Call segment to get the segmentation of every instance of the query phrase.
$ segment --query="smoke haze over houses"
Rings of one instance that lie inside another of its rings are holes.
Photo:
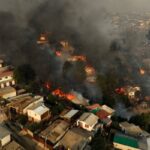
[[[29,0],[0,0],[0,52],[6,55],[8,60],[12,61],[14,65],[19,65],[22,63],[30,63],[41,77],[57,80],[61,78],[62,62],[49,53],[50,49],[46,47],[44,50],[41,50],[36,43],[37,38],[41,32],[52,32],[53,36],[51,38],[60,40],[65,39],[69,41],[76,49],[75,53],[85,55],[91,64],[95,67],[97,71],[104,74],[111,70],[111,65],[113,65],[113,69],[120,75],[124,76],[123,72],[127,70],[123,70],[120,72],[123,66],[133,66],[134,69],[141,67],[138,61],[141,60],[141,55],[137,54],[136,50],[142,43],[144,35],[130,30],[125,28],[121,28],[117,31],[114,31],[111,18],[113,14],[145,13],[144,12],[150,9],[149,0],[122,0],[124,1],[116,0],[67,0]],[[137,81],[143,84],[147,83],[150,77],[146,77],[141,80],[134,72],[132,74]],[[118,46],[115,51],[111,50],[111,44],[115,41]],[[43,70],[42,72],[38,70]]]

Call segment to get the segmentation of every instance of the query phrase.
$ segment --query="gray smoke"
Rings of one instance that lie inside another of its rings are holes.
[[[140,77],[134,71],[130,71],[125,68],[131,68],[131,70],[137,70],[141,65],[141,53],[137,54],[137,48],[140,47],[143,40],[144,34],[128,30],[128,28],[119,28],[118,31],[114,31],[113,25],[111,19],[113,14],[117,14],[143,13],[150,9],[149,0],[126,0],[122,1],[118,0],[68,0],[54,0],[56,1],[48,0],[25,0],[27,1],[19,0],[10,1],[12,0],[0,0],[0,53],[5,54],[8,60],[11,60],[15,65],[19,65],[23,63],[30,63],[35,69],[39,75],[46,79],[49,78],[57,82],[59,82],[61,78],[61,73],[63,65],[61,61],[57,59],[54,55],[49,53],[50,49],[46,46],[43,50],[37,46],[36,41],[39,34],[46,31],[53,33],[49,38],[59,40],[65,39],[72,43],[76,49],[75,53],[86,55],[90,63],[96,68],[98,72],[106,73],[112,69],[116,71],[119,76],[124,77],[124,73],[130,73],[133,79],[140,83],[144,84],[147,82],[147,78],[140,79]]]

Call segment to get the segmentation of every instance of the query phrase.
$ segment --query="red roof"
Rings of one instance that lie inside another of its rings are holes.
[[[99,104],[98,104],[94,104],[86,107],[88,108],[86,109],[93,110],[101,107],[100,106]]]
[[[96,115],[100,118],[98,119],[103,119],[107,118],[110,114],[104,110],[101,109],[101,110],[96,113]]]
[[[3,71],[5,72],[0,72],[0,78],[7,76],[13,76],[13,71]]]

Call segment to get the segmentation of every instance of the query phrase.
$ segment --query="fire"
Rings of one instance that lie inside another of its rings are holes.
[[[81,61],[86,62],[86,57],[81,55],[77,55],[79,56],[76,55],[74,56],[70,56],[72,57],[68,58],[68,61],[73,61],[73,62],[77,61]]]
[[[61,90],[59,89],[57,89],[53,91],[52,94],[56,96],[59,96],[61,98],[65,98],[69,100],[71,100],[75,99],[75,95],[74,95],[70,93],[65,93]]]
[[[94,75],[96,71],[95,70],[92,66],[87,66],[86,65],[85,70],[88,76],[89,75]]]
[[[46,34],[41,34],[37,42],[37,44],[44,44],[48,42],[48,40]]]
[[[46,39],[46,37],[45,36],[41,36],[40,39],[41,41],[45,41]]]
[[[141,68],[140,69],[140,74],[143,75],[145,74],[145,70]]]
[[[46,81],[45,86],[49,91],[51,88],[51,84],[48,82],[47,83]]]
[[[59,51],[57,51],[55,52],[56,56],[61,57],[62,55],[63,54]]]

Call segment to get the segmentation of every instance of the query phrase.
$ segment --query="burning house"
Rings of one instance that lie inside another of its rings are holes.
[[[84,98],[81,94],[77,92],[72,90],[72,91],[68,93],[64,93],[61,89],[57,89],[53,91],[52,94],[61,98],[64,99],[68,100],[76,104],[85,106],[88,105],[89,101],[88,99]]]
[[[141,88],[138,86],[125,86],[127,87],[117,88],[116,91],[119,95],[120,94],[127,95],[130,100],[135,100],[139,101],[141,97]]]
[[[130,99],[134,99],[139,100],[139,97],[137,97],[141,95],[139,95],[141,91],[141,88],[137,86],[133,87],[131,86],[127,86],[125,89],[125,93],[128,97]]]
[[[86,80],[91,83],[97,82],[96,81],[96,73],[95,69],[91,66],[88,65],[85,67],[86,77],[87,75]]]

